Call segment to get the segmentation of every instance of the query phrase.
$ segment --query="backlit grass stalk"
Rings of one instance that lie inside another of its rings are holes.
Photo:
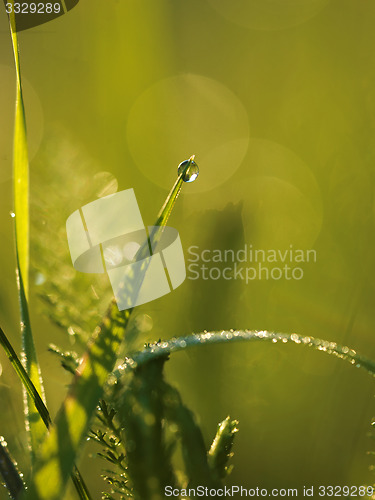
[[[335,356],[345,360],[356,367],[365,369],[371,375],[375,376],[375,362],[359,354],[354,350],[346,346],[341,346],[336,343],[308,336],[299,335],[295,333],[291,334],[277,333],[265,331],[237,330],[232,330],[226,331],[225,330],[218,332],[205,332],[177,338],[157,343],[147,347],[142,351],[130,355],[124,364],[120,366],[115,370],[114,374],[119,380],[125,372],[131,371],[147,362],[190,347],[223,343],[231,343],[243,341],[263,341],[273,343],[291,343],[303,345]]]
[[[16,73],[16,100],[14,134],[13,161],[14,192],[15,230],[16,260],[17,264],[17,281],[18,285],[21,326],[22,355],[26,371],[40,394],[43,395],[43,385],[32,333],[28,309],[28,285],[29,263],[29,169],[26,124],[21,78],[19,51],[14,12],[12,7],[9,17],[9,21]],[[40,416],[31,399],[25,394],[25,405],[26,427],[28,431],[32,464],[34,463],[36,451],[46,436],[46,429]]]
[[[32,333],[28,305],[29,273],[29,169],[26,121],[21,79],[20,60],[14,8],[14,0],[11,0],[12,8],[8,15],[16,72],[16,98],[13,153],[14,199],[16,261],[17,265],[17,280],[19,295],[20,317],[21,321],[22,355],[24,366],[22,365],[2,330],[0,334],[2,343],[14,367],[22,382],[25,393],[25,405],[26,427],[29,433],[31,457],[32,463],[34,465],[36,453],[47,434],[47,429],[50,423],[48,411],[42,398],[44,394],[43,384]],[[74,467],[72,478],[81,499],[89,500],[90,496],[83,480],[78,470]]]
[[[36,500],[62,500],[66,487],[66,483],[73,466],[74,461],[86,438],[91,420],[95,412],[98,402],[102,395],[108,375],[113,371],[120,345],[123,340],[132,310],[119,311],[116,303],[113,299],[101,324],[95,331],[83,356],[74,378],[70,389],[57,415],[56,420],[40,451],[31,483],[25,498]],[[166,224],[183,185],[185,175],[190,166],[189,161],[185,169],[180,173],[163,206],[154,225],[158,225],[160,229],[155,229],[150,237],[154,242],[158,240]],[[138,250],[136,259],[148,254],[148,241]]]

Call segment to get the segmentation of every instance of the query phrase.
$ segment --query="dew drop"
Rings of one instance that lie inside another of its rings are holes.
[[[76,333],[72,327],[70,326],[69,325],[67,332],[68,330],[68,334],[71,336],[75,336],[76,334]]]
[[[112,386],[116,384],[117,383],[117,379],[115,375],[114,374],[110,374],[107,379],[107,384],[110,386]]]
[[[189,163],[190,163],[190,165],[187,169],[183,177],[183,181],[188,183],[192,182],[196,180],[199,174],[199,168],[195,161],[192,159],[188,159],[190,160],[186,160],[179,164],[178,169],[178,175],[181,175],[184,171]]]
[[[13,218],[15,218],[15,213],[14,212],[10,212],[10,216]]]

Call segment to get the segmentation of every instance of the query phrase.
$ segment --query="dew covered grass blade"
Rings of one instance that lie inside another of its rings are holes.
[[[225,330],[218,332],[204,332],[183,337],[173,338],[167,341],[159,342],[149,346],[140,352],[136,352],[130,355],[124,364],[119,366],[113,374],[117,380],[125,373],[133,371],[136,368],[148,362],[185,349],[193,347],[214,344],[248,341],[252,342],[259,341],[285,344],[290,343],[309,347],[316,350],[332,355],[344,360],[357,367],[365,370],[370,374],[375,376],[375,361],[357,353],[354,349],[332,342],[309,336],[305,336],[294,333],[290,334],[278,333],[266,331],[244,330]]]

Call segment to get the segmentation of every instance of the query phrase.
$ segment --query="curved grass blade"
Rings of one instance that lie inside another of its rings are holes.
[[[32,333],[28,309],[28,285],[29,263],[29,171],[26,124],[21,78],[17,33],[15,29],[15,16],[13,8],[9,16],[9,20],[16,72],[16,101],[13,158],[14,191],[15,229],[15,243],[16,249],[17,271],[21,326],[22,354],[25,368],[38,392],[43,395],[43,385]],[[36,451],[46,437],[46,428],[32,400],[26,392],[24,400],[25,404],[26,427],[28,431],[32,464],[34,464]]]
[[[89,426],[99,400],[101,398],[108,375],[112,372],[117,358],[117,354],[132,312],[132,308],[120,312],[117,307],[116,302],[112,301],[101,324],[95,331],[89,343],[68,393],[58,413],[54,424],[41,449],[30,486],[24,497],[33,500],[61,500],[66,487],[66,483],[73,466],[74,461],[89,431]],[[191,163],[187,162],[186,168],[180,173],[163,206],[154,225],[160,228],[154,230],[150,238],[157,240],[160,236],[168,220],[182,187],[185,175]],[[146,254],[148,247],[148,241],[137,252],[137,259]]]
[[[138,367],[152,360],[160,358],[166,355],[192,347],[210,344],[226,343],[230,343],[242,341],[264,341],[274,343],[293,343],[303,345],[335,356],[345,360],[359,368],[362,368],[375,377],[375,362],[366,357],[359,354],[354,350],[346,346],[341,346],[336,343],[312,337],[299,335],[295,333],[291,334],[287,334],[264,331],[238,330],[229,330],[231,331],[211,332],[205,332],[177,338],[154,344],[146,348],[142,352],[137,352],[128,357],[125,363],[117,368],[113,373],[118,380],[125,372],[131,371]]]

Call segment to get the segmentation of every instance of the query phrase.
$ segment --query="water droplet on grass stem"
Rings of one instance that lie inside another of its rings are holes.
[[[192,182],[196,180],[199,174],[199,168],[195,161],[194,160],[194,155],[188,160],[186,160],[180,163],[178,167],[178,175],[180,175],[184,173],[183,177],[183,181],[186,182]]]

